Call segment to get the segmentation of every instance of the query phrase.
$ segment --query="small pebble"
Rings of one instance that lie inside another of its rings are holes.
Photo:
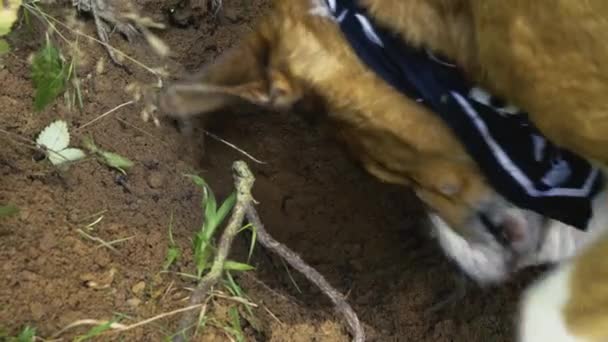
[[[136,298],[132,298],[126,301],[127,305],[134,308],[140,305],[142,301],[140,299]]]
[[[68,213],[68,217],[67,218],[69,222],[74,223],[79,223],[79,222],[81,219],[81,213],[77,210],[72,210]]]
[[[32,315],[32,317],[35,321],[39,321],[43,317],[44,313],[44,310],[43,305],[37,302],[31,302],[29,306],[30,311]]]
[[[147,182],[150,187],[154,189],[160,188],[163,186],[164,182],[164,178],[162,174],[158,172],[153,172],[148,175]]]
[[[140,282],[139,282],[132,287],[131,290],[135,295],[140,295],[143,291],[145,289],[146,283],[142,281]]]
[[[50,250],[57,245],[57,240],[52,232],[48,231],[44,233],[44,234],[40,240],[39,247],[42,251],[48,251]]]

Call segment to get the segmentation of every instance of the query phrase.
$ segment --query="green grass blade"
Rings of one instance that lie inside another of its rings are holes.
[[[46,44],[34,57],[32,65],[32,79],[35,91],[34,108],[37,111],[41,111],[45,107],[52,102],[65,90],[67,77],[66,78],[67,71],[63,62],[61,59],[59,51],[51,42],[48,38]]]
[[[29,326],[26,326],[21,333],[17,336],[16,341],[17,342],[33,342],[35,341],[36,333],[36,329]]]
[[[19,212],[19,210],[16,206],[9,204],[10,205],[6,205],[0,206],[0,218],[6,217],[10,216],[15,215]]]
[[[116,319],[113,319],[103,324],[101,324],[96,326],[91,329],[84,335],[79,336],[74,339],[74,342],[81,342],[87,340],[89,340],[97,336],[110,329],[111,325],[117,321]]]
[[[229,313],[231,322],[232,333],[238,342],[243,342],[245,341],[245,337],[242,329],[240,319],[240,315],[237,308],[236,307],[232,307],[229,309]]]

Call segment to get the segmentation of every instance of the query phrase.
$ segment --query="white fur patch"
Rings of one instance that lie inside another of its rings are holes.
[[[544,277],[538,280],[525,291],[520,306],[520,319],[518,329],[518,342],[548,341],[563,342],[582,342],[586,340],[574,336],[568,332],[563,316],[562,311],[570,296],[570,281],[573,269],[575,264],[566,261],[555,269],[551,271]],[[602,191],[593,202],[593,215],[587,232],[583,232],[562,224],[562,227],[552,227],[552,235],[547,236],[546,245],[539,259],[546,261],[558,262],[567,258],[572,258],[581,253],[600,238],[605,238],[608,231],[608,200],[606,191]]]
[[[462,268],[467,274],[473,278],[480,284],[486,284],[499,282],[505,279],[509,274],[506,263],[508,259],[508,253],[498,242],[484,243],[474,243],[468,241],[454,231],[445,221],[435,214],[428,214],[433,225],[434,233],[439,242],[439,244],[445,254]]]
[[[546,233],[541,245],[537,253],[531,255],[523,256],[518,265],[519,268],[550,263],[559,263],[569,260],[579,253],[587,246],[608,230],[608,193],[604,190],[596,196],[593,202],[593,213],[587,230],[583,231],[562,223],[558,221],[552,220],[546,228]]]
[[[518,330],[518,338],[517,342],[537,342],[541,341],[562,342],[583,342],[584,340],[578,338],[569,333],[565,324],[562,311],[570,296],[570,288],[569,284],[572,271],[571,264],[564,264],[557,269],[553,271],[546,277],[534,284],[524,292],[522,301],[520,305],[520,318]]]
[[[309,11],[309,14],[316,16],[326,17],[329,18],[333,19],[332,13],[325,0],[311,0],[311,7]]]

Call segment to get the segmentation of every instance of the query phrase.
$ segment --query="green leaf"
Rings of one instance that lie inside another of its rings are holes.
[[[56,47],[52,45],[51,41],[47,37],[47,43],[35,56],[32,65],[32,79],[34,84],[35,92],[34,107],[36,111],[41,111],[45,107],[52,102],[65,90],[66,84],[66,72],[63,61],[61,60],[59,51]]]
[[[3,36],[7,34],[11,31],[13,25],[18,17],[18,12],[21,5],[22,0],[8,0],[8,7],[5,7],[0,4],[0,36]]]
[[[212,237],[218,224],[216,217],[217,206],[217,202],[214,193],[208,186],[206,189],[207,194],[205,203],[204,204],[204,225],[203,230],[206,231],[206,238],[209,239]]]
[[[248,254],[248,257],[247,261],[249,262],[251,260],[257,239],[257,230],[252,224],[251,226],[252,235],[251,239],[250,246]]]
[[[244,298],[248,298],[247,297],[243,290],[234,279],[229,271],[225,272],[227,285],[225,285],[226,287],[233,296]],[[258,326],[253,328],[259,331],[260,327],[258,322],[252,322],[252,319],[254,319],[254,315],[252,310],[249,305],[245,305],[245,309],[246,309],[250,317],[249,321],[253,325]]]
[[[1,56],[11,51],[11,48],[7,41],[4,39],[0,38],[0,56]]]
[[[0,218],[15,215],[19,212],[19,210],[16,206],[12,205],[9,204],[9,205],[0,206]]]
[[[134,166],[134,163],[130,160],[118,154],[100,149],[96,145],[91,137],[85,137],[83,140],[83,146],[92,153],[99,156],[101,162],[109,167],[117,170],[126,175],[126,170],[127,170]]]
[[[227,215],[233,208],[236,203],[236,192],[232,192],[225,200],[217,211],[216,214],[216,218],[218,222],[218,224],[222,223]]]
[[[215,209],[216,204],[215,201],[215,197],[210,196],[213,202],[212,207],[207,209],[205,216],[205,225],[204,230],[206,239],[211,240],[217,229],[222,223],[227,215],[232,209],[236,202],[236,192],[233,192],[222,204],[218,210]],[[214,210],[212,214],[211,210]]]
[[[163,266],[163,270],[166,270],[174,263],[179,259],[181,255],[181,250],[177,247],[169,247],[167,251],[165,262]]]
[[[88,150],[90,151],[88,152],[95,154],[99,153],[99,149],[94,142],[92,138],[93,137],[87,136],[89,137],[84,137],[82,143],[84,148]]]
[[[233,271],[248,271],[255,270],[255,267],[254,267],[250,265],[233,261],[229,260],[226,260],[224,264],[224,270]]]
[[[134,163],[130,160],[118,154],[111,152],[103,151],[98,152],[104,160],[105,164],[122,172],[123,173],[127,173],[124,171],[133,167]]]
[[[181,252],[179,248],[175,243],[172,233],[173,227],[173,210],[170,215],[169,230],[168,229],[169,237],[169,245],[166,256],[165,262],[163,266],[163,270],[167,270],[172,264],[180,258]]]
[[[185,174],[184,176],[189,178],[198,186],[204,189],[205,188],[207,188],[207,185],[203,178],[197,175],[189,174]]]
[[[204,270],[210,267],[209,260],[212,254],[211,246],[209,245],[209,241],[204,239],[202,232],[198,232],[195,236],[194,241],[194,260],[197,270],[197,276],[200,278]]]
[[[36,329],[28,326],[26,326],[21,333],[17,336],[16,341],[19,342],[33,342],[35,341],[36,333]]]

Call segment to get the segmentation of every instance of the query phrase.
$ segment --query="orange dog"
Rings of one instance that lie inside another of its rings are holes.
[[[434,113],[392,88],[364,65],[351,49],[334,21],[328,17],[328,6],[325,0],[277,0],[269,13],[258,22],[254,31],[200,74],[168,86],[160,97],[161,110],[177,118],[184,119],[239,104],[253,104],[273,110],[290,111],[296,103],[316,98],[332,125],[337,136],[370,173],[384,181],[412,187],[429,208],[440,245],[449,257],[481,284],[502,281],[517,269],[533,264],[562,261],[574,255],[596,235],[582,232],[514,206],[495,192],[449,128]],[[448,56],[462,67],[471,78],[530,112],[535,123],[553,140],[591,158],[608,161],[601,134],[604,103],[598,98],[604,89],[600,63],[593,58],[602,55],[603,18],[592,14],[607,13],[608,8],[597,0],[576,3],[563,0],[556,3],[515,1],[507,4],[493,0],[361,0],[375,19],[399,33],[408,42]],[[590,232],[608,229],[603,210],[594,210]],[[504,231],[507,243],[502,245],[488,231],[482,215]],[[538,295],[531,291],[524,307],[536,307]],[[605,206],[605,196],[599,196],[594,208]],[[523,315],[523,327],[530,326],[531,315]],[[585,321],[585,312],[573,310],[581,315],[575,322]],[[595,326],[595,337],[608,332]],[[571,331],[587,331],[584,327],[568,326]],[[522,341],[531,341],[530,337],[522,333]],[[578,19],[564,19],[567,13]],[[576,303],[586,303],[585,299],[575,299]]]

